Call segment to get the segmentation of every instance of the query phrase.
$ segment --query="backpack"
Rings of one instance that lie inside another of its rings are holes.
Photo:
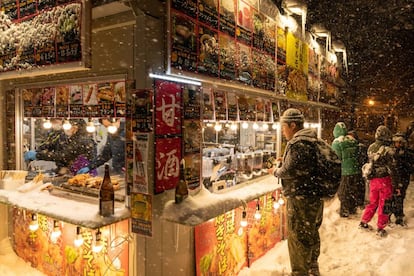
[[[330,199],[334,197],[337,191],[340,184],[341,178],[341,161],[331,146],[321,139],[317,139],[316,144],[316,148],[317,164],[315,172],[315,181],[317,184],[317,189],[315,192],[316,195],[323,199]]]

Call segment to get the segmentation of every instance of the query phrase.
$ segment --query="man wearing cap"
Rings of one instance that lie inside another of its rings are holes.
[[[298,109],[288,108],[283,114],[280,120],[283,136],[288,140],[284,154],[279,167],[270,169],[269,172],[282,180],[283,193],[287,200],[288,247],[291,267],[293,276],[301,276],[305,275],[319,276],[319,270],[318,259],[320,252],[320,246],[319,227],[321,226],[323,213],[323,201],[315,195],[314,191],[315,183],[313,183],[316,171],[314,166],[317,162],[315,151],[315,142],[318,138],[315,130],[308,128],[304,129],[304,116]]]

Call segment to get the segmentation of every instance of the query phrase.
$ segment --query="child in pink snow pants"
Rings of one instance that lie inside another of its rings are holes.
[[[364,223],[368,223],[372,218],[378,209],[378,216],[377,225],[378,229],[384,229],[387,224],[389,219],[388,215],[383,213],[383,209],[385,200],[391,198],[393,189],[392,184],[391,176],[387,176],[382,178],[375,178],[370,180],[370,192],[369,196],[370,202],[365,208],[362,217],[361,221]]]

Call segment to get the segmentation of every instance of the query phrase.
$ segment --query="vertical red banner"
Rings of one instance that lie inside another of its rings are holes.
[[[161,138],[156,140],[155,172],[156,176],[155,181],[155,193],[159,193],[165,190],[171,189],[175,187],[179,180],[179,166],[182,154],[181,149],[181,137],[175,137],[173,138]]]
[[[156,135],[174,135],[181,134],[181,85],[175,83],[163,81],[156,81]]]

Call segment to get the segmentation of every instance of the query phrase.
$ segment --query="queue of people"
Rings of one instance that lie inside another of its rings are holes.
[[[390,130],[385,126],[380,126],[376,129],[374,142],[367,147],[359,141],[355,133],[348,131],[344,122],[338,122],[335,126],[333,133],[335,138],[331,146],[341,160],[341,182],[337,192],[340,203],[339,215],[344,218],[356,213],[358,207],[364,209],[359,226],[362,229],[372,229],[369,223],[377,211],[378,215],[376,234],[383,238],[388,234],[384,228],[391,222],[392,215],[395,215],[395,224],[405,226],[403,206],[406,192],[414,166],[414,153],[408,148],[404,133],[398,133],[393,136]],[[324,202],[312,192],[313,182],[317,178],[314,174],[319,170],[311,169],[317,162],[308,141],[316,137],[316,131],[304,128],[304,116],[298,109],[290,108],[283,113],[280,119],[283,135],[287,142],[283,158],[279,158],[278,166],[269,169],[269,173],[281,179],[283,193],[287,200],[288,252],[293,276],[298,275],[320,276],[318,260],[320,252],[320,244],[319,229],[322,223]],[[371,164],[371,171],[368,179],[364,179],[362,172],[363,164]],[[365,205],[366,200],[365,191],[366,187],[365,182],[369,191],[369,202]],[[385,205],[391,202],[392,208],[387,209]]]

